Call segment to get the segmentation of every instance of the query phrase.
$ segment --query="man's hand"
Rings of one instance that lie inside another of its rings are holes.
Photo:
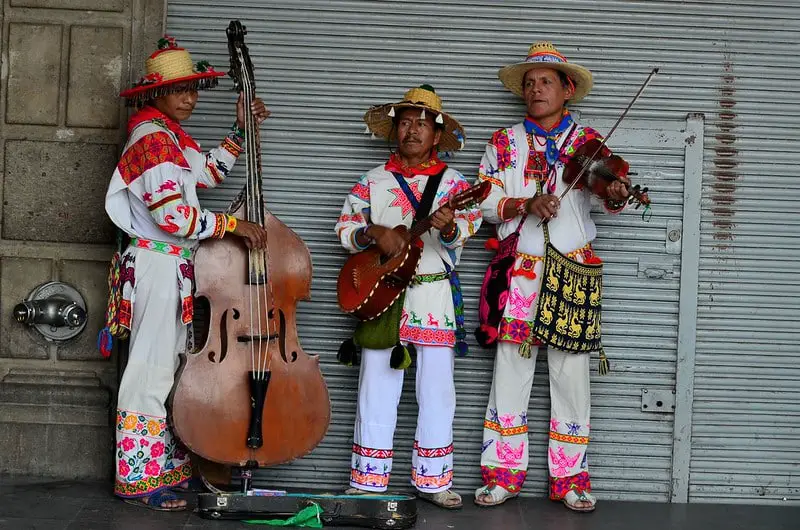
[[[271,113],[260,98],[256,98],[251,103],[251,114],[255,117],[258,124],[259,124],[269,117]],[[237,126],[242,130],[245,126],[245,114],[243,93],[240,93],[237,102]]]
[[[446,206],[444,206],[435,212],[432,217],[431,223],[433,227],[443,233],[448,233],[452,232],[454,223],[454,213],[452,209]]]
[[[628,186],[630,185],[630,181],[625,177],[620,177],[620,180],[616,180],[610,183],[607,188],[607,192],[608,198],[612,200],[612,201],[621,202],[625,200],[629,197]]]
[[[365,234],[373,239],[375,243],[383,254],[390,257],[393,257],[403,252],[408,245],[408,240],[400,234],[390,228],[378,225],[370,225]]]
[[[527,208],[528,213],[538,216],[544,220],[548,220],[557,216],[557,213],[560,206],[560,201],[555,195],[545,194],[536,197],[528,201]]]
[[[244,239],[246,245],[249,249],[258,248],[266,248],[267,244],[267,232],[263,227],[255,223],[243,220],[237,220],[236,228],[231,233]]]

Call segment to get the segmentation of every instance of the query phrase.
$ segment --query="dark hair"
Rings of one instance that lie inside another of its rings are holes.
[[[558,75],[562,83],[562,86],[567,87],[569,86],[569,79],[566,73],[562,72],[564,71],[557,70]]]

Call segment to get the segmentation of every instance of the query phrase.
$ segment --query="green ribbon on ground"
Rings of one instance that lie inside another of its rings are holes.
[[[318,504],[312,503],[311,505],[303,509],[288,519],[256,520],[244,520],[243,523],[252,524],[276,526],[288,526],[312,528],[324,528],[320,516],[323,510]]]

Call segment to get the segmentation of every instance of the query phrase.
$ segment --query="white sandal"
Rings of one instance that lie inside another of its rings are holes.
[[[452,510],[462,508],[463,504],[461,497],[459,494],[449,489],[434,493],[422,492],[418,491],[417,496],[421,499],[429,502],[441,508]]]
[[[505,489],[496,485],[491,486],[484,486],[476,490],[474,501],[477,506],[487,507],[496,506],[502,504],[508,500],[517,497],[520,493],[512,493]],[[480,498],[489,496],[490,500],[483,500]]]
[[[593,512],[596,508],[597,499],[589,492],[572,487],[562,499],[563,504],[569,509],[578,512]],[[581,502],[591,504],[588,506],[578,506]]]

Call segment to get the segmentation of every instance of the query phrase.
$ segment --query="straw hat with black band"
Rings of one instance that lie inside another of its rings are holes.
[[[563,72],[573,83],[575,92],[569,103],[576,103],[583,99],[591,90],[593,83],[592,73],[586,68],[577,64],[568,62],[564,55],[560,53],[552,43],[544,41],[534,43],[530,46],[528,55],[524,61],[503,67],[498,71],[498,77],[509,90],[518,96],[523,97],[523,82],[525,74],[530,70],[547,68]]]
[[[173,38],[166,36],[158,41],[158,50],[151,55],[146,62],[146,74],[129,89],[121,92],[120,96],[126,99],[127,106],[139,106],[149,100],[164,96],[177,91],[210,89],[217,85],[219,77],[224,76],[223,72],[215,71],[207,61],[201,61],[194,64],[188,51],[178,46]]]
[[[432,86],[424,84],[419,87],[408,90],[401,101],[371,107],[364,115],[368,130],[378,137],[386,138],[391,141],[396,140],[396,130],[394,119],[400,110],[407,108],[419,108],[423,113],[428,112],[433,113],[436,124],[442,128],[442,134],[437,149],[441,152],[448,152],[457,151],[463,148],[465,144],[465,136],[462,125],[454,118],[442,110],[442,102]]]

